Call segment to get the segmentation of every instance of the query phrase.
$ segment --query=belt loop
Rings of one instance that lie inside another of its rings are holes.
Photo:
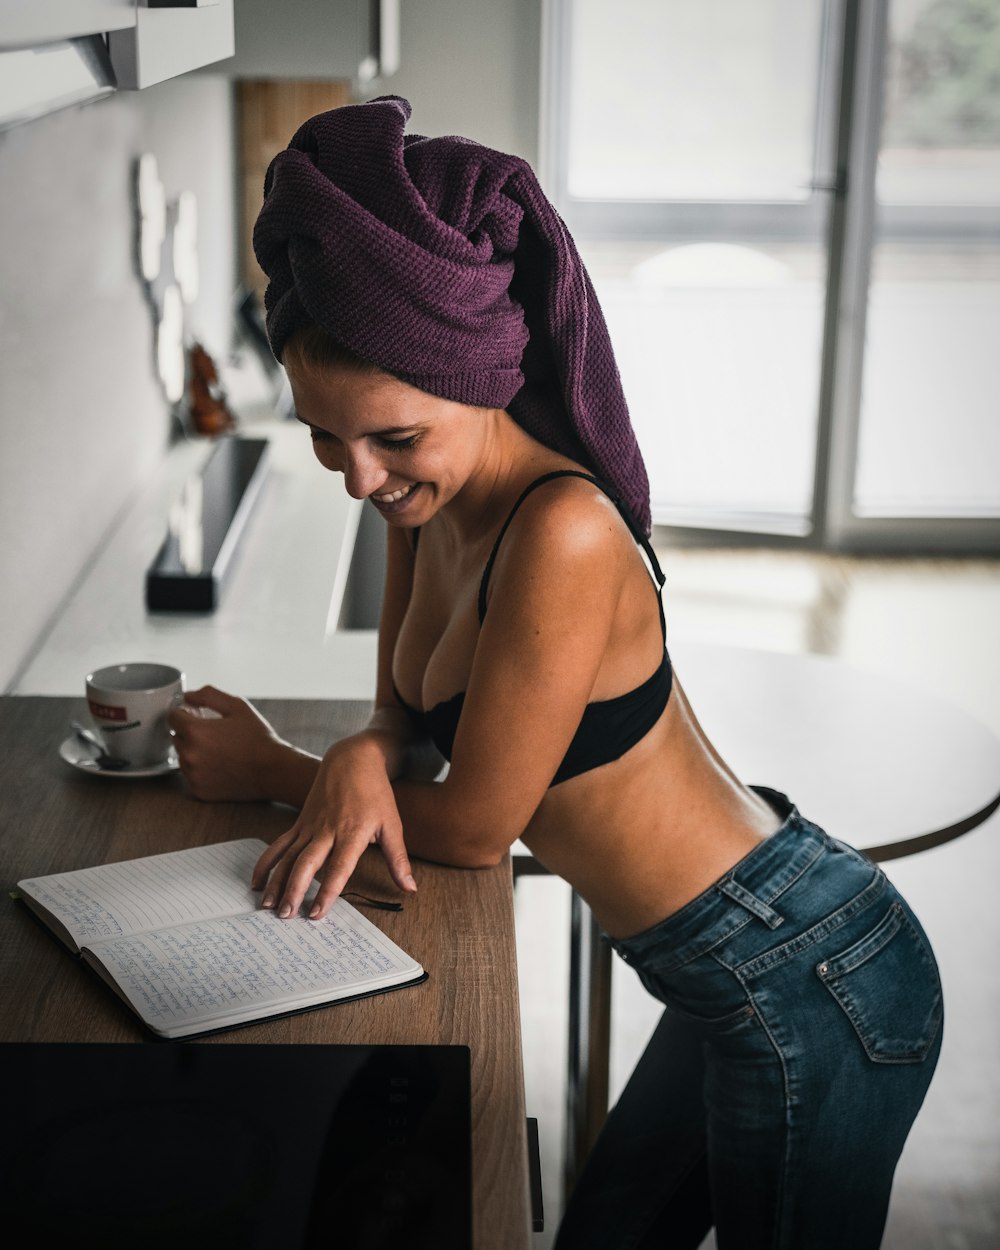
[[[760,919],[773,930],[780,926],[783,922],[783,917],[737,882],[728,877],[718,883],[717,888],[728,897],[745,908]]]

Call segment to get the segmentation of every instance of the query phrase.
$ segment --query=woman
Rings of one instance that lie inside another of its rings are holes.
[[[573,243],[524,162],[462,140],[404,136],[409,105],[388,97],[311,119],[269,169],[254,245],[268,277],[268,332],[320,461],[386,518],[388,551],[375,710],[369,728],[315,758],[280,740],[247,703],[206,687],[188,700],[221,714],[218,720],[174,714],[181,763],[196,795],[205,798],[280,798],[302,808],[297,822],[262,855],[252,882],[281,918],[295,917],[314,875],[322,881],[308,916],[323,917],[368,844],[378,843],[401,890],[416,889],[409,855],[471,868],[497,863],[517,837],[585,898],[618,951],[667,1010],[588,1163],[560,1230],[559,1247],[697,1246],[713,1222],[725,1247],[877,1247],[881,1236],[894,1166],[932,1074],[940,1044],[941,994],[932,954],[915,918],[875,865],[807,822],[780,793],[742,785],[708,742],[671,670],[659,597],[661,576],[648,544],[649,492],[601,314]],[[436,746],[451,762],[438,782]]]

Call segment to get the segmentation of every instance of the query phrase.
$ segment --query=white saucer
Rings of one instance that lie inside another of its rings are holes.
[[[58,752],[64,761],[81,771],[109,778],[148,778],[167,774],[180,768],[175,748],[171,747],[166,759],[156,764],[115,769],[101,768],[97,762],[96,751],[72,734],[62,742]]]

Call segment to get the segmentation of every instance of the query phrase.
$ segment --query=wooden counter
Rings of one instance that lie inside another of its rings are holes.
[[[67,766],[57,755],[71,716],[81,710],[83,700],[49,697],[0,698],[0,864],[5,892],[0,923],[0,1041],[63,1041],[142,1042],[146,1036],[131,1013],[8,894],[19,879],[239,837],[274,838],[291,824],[291,810],[268,804],[202,804],[190,799],[179,774],[148,780],[83,775]],[[222,1034],[218,1041],[251,1043],[463,1044],[471,1050],[474,1244],[477,1250],[521,1250],[530,1244],[527,1154],[510,867],[507,860],[498,868],[472,871],[414,863],[419,890],[399,914],[377,912],[376,923],[426,968],[430,977],[424,985]],[[260,704],[281,733],[316,750],[364,723],[369,706],[361,701],[276,700]],[[378,852],[373,850],[363,859],[353,884],[360,891],[389,898],[395,891]]]

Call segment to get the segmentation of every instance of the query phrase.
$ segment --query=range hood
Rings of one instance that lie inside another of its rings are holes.
[[[114,92],[116,81],[104,38],[100,35],[89,35],[31,47],[0,51],[0,130],[40,117],[56,110],[98,99]]]

